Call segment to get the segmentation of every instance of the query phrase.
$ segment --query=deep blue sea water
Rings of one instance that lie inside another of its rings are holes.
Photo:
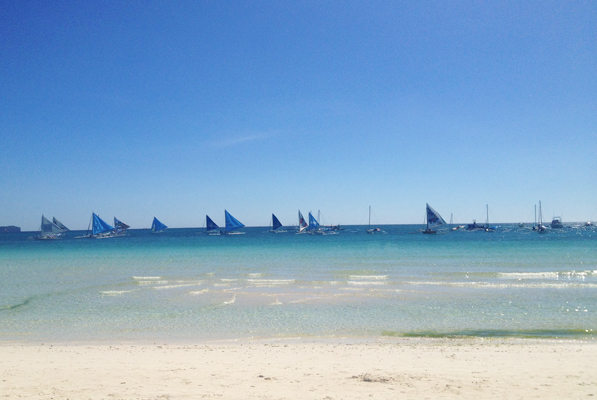
[[[371,337],[384,336],[509,336],[597,338],[597,229],[578,226],[541,234],[506,224],[495,233],[460,231],[428,236],[418,232],[419,225],[382,226],[386,234],[368,235],[363,226],[350,226],[335,235],[316,236],[266,232],[268,228],[244,228],[245,235],[209,236],[201,229],[170,229],[155,235],[146,230],[130,230],[129,236],[99,240],[73,238],[82,232],[70,232],[65,239],[54,241],[27,240],[30,233],[0,235],[0,341],[46,342],[51,341],[138,341],[157,340],[180,341],[273,337]]]

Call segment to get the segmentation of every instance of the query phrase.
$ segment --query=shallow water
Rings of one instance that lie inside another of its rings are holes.
[[[63,241],[28,241],[29,233],[0,235],[0,341],[179,340],[196,340],[300,336],[509,336],[594,338],[597,334],[597,231],[583,227],[568,228],[542,235],[506,224],[495,233],[460,231],[428,236],[416,232],[421,226],[383,226],[385,234],[367,235],[364,227],[347,227],[337,235],[314,236],[289,233],[270,234],[266,228],[244,228],[245,235],[209,236],[200,229],[170,229],[155,235],[146,230],[130,230],[129,236],[102,240],[73,239],[81,233],[71,232]]]

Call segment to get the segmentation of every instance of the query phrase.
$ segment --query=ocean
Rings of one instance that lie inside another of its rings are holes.
[[[0,234],[0,342],[184,342],[262,338],[411,337],[515,337],[596,339],[597,335],[597,228],[578,225],[542,235],[514,225],[504,225],[495,232],[458,230],[435,235],[422,235],[420,225],[380,226],[385,233],[369,235],[365,226],[348,226],[334,235],[312,235],[268,232],[268,228],[243,228],[244,235],[210,236],[201,229],[169,229],[156,235],[147,230],[129,230],[129,236],[98,240],[73,238],[85,232],[69,232],[63,240],[38,241],[27,239],[32,233]]]

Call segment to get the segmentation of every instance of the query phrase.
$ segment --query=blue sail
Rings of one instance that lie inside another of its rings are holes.
[[[95,235],[113,230],[114,228],[101,219],[99,216],[94,213],[92,215],[93,219],[92,226],[92,235]]]
[[[244,224],[241,223],[225,210],[226,232],[228,232],[244,227]]]
[[[162,223],[156,218],[154,217],[151,229],[152,232],[158,232],[163,230],[167,228],[167,226]]]
[[[216,224],[214,222],[207,214],[206,217],[206,229],[207,231],[218,230],[219,228],[220,227]]]
[[[272,230],[275,230],[281,227],[282,225],[278,218],[273,214],[272,215]]]
[[[315,219],[311,213],[310,211],[309,214],[309,225],[308,229],[309,231],[318,229],[319,228],[319,224],[317,220]]]

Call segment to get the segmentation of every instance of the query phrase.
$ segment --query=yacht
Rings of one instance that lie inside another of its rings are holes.
[[[551,224],[551,228],[554,229],[560,229],[564,228],[563,224],[562,223],[562,218],[560,217],[553,217]]]

